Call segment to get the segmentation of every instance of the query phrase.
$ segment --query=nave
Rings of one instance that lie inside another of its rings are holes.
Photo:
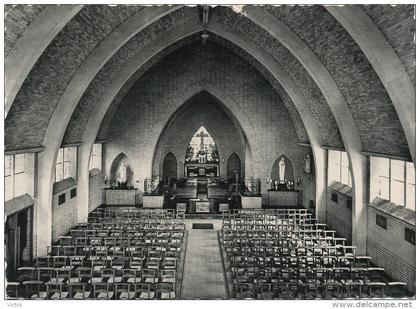
[[[413,303],[416,292],[416,95],[415,4],[323,5],[141,5],[81,4],[61,5],[4,4],[5,86],[4,152],[5,278],[9,297],[23,299],[331,299],[375,299],[407,297]]]
[[[348,245],[346,239],[339,237],[323,223],[319,223],[306,209],[273,209],[233,210],[223,213],[223,219],[185,219],[185,213],[171,210],[139,209],[132,207],[101,207],[90,213],[87,223],[78,223],[54,245],[49,247],[47,256],[37,256],[32,266],[19,268],[15,280],[7,283],[7,299],[99,299],[138,299],[350,299],[406,298],[410,296],[405,283],[392,280],[383,269],[372,264],[370,256],[358,256],[356,247]]]

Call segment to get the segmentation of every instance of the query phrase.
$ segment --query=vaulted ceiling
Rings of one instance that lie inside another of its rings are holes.
[[[415,47],[414,42],[415,23],[413,5],[374,5],[342,7],[304,6],[226,7],[220,6],[209,9],[208,20],[203,22],[203,7],[163,6],[103,6],[95,5],[33,6],[18,5],[5,7],[6,104],[5,137],[6,151],[42,147],[54,151],[63,144],[80,143],[92,144],[95,138],[107,139],[107,127],[119,105],[130,90],[145,74],[174,51],[185,49],[200,40],[204,30],[209,34],[209,41],[220,46],[243,59],[268,81],[286,107],[301,143],[314,143],[341,149],[353,147],[360,151],[389,155],[404,158],[415,157],[414,122]],[[261,108],[256,101],[255,108]]]

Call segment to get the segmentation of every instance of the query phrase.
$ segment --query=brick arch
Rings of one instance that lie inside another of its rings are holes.
[[[245,113],[240,108],[237,102],[211,82],[207,80],[201,80],[196,83],[189,85],[179,91],[168,104],[178,107],[173,113],[165,122],[165,124],[158,137],[153,147],[152,173],[156,173],[158,170],[160,175],[162,170],[162,165],[158,156],[158,147],[167,130],[188,105],[195,96],[201,93],[206,92],[215,98],[218,102],[219,107],[229,117],[237,131],[244,145],[249,145],[248,139],[259,140],[253,129],[244,130],[244,127],[252,128],[252,122],[247,118]],[[212,129],[211,125],[205,122],[203,122],[193,127],[191,127],[186,135],[191,136],[202,126],[206,128],[216,144],[218,145],[218,138]],[[262,156],[262,154],[257,147],[253,147],[250,151],[250,161],[253,155]],[[218,148],[220,158],[224,157],[224,150],[218,146]],[[190,141],[189,139],[182,148],[186,150]]]

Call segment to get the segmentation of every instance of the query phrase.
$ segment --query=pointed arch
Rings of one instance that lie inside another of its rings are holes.
[[[237,154],[236,151],[229,156],[227,163],[227,178],[228,180],[235,179],[235,171],[238,175],[238,179],[240,180],[242,179],[241,162],[240,158]]]
[[[172,152],[168,152],[164,158],[163,163],[163,171],[162,169],[164,185],[169,183],[171,178],[177,178],[177,160],[175,156]]]
[[[284,159],[285,167],[285,174],[284,172],[285,179],[290,180],[294,180],[294,172],[292,162],[283,153],[281,156],[277,158],[273,164],[271,172],[271,179],[276,180],[280,178],[279,175],[279,164],[280,160]]]
[[[127,187],[132,185],[133,175],[134,174],[132,165],[127,155],[122,152],[113,160],[113,161],[110,168],[110,184],[112,185],[117,184],[117,174],[121,166],[124,164],[126,168],[127,183]]]

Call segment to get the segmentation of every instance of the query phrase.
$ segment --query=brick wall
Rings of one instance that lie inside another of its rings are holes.
[[[377,266],[385,268],[386,272],[397,281],[406,282],[410,291],[415,293],[415,276],[416,268],[415,253],[416,247],[405,240],[405,227],[415,230],[415,226],[386,213],[382,212],[369,205],[368,216],[367,251],[367,254],[372,257],[372,260]],[[387,229],[382,228],[376,224],[376,217],[377,213],[387,218]]]
[[[20,38],[27,28],[46,6],[44,5],[10,5],[12,4],[4,6],[5,17],[4,21],[5,25],[4,50],[5,58],[13,48],[18,39]]]
[[[73,198],[70,198],[70,191],[76,188],[76,185],[72,185],[74,186],[69,187],[64,190],[54,193],[52,199],[52,243],[56,242],[60,236],[64,235],[68,233],[69,229],[77,224],[78,215],[77,202],[77,196]],[[66,202],[58,206],[58,199],[61,194],[65,194],[66,198]]]
[[[329,228],[336,231],[338,236],[345,237],[351,244],[352,238],[352,211],[347,208],[347,201],[352,199],[351,196],[342,193],[328,186],[327,191],[327,209],[326,222]],[[332,195],[333,193],[337,194],[337,202],[332,201]]]
[[[103,198],[102,194],[103,180],[102,172],[98,169],[94,169],[90,171],[89,180],[89,213],[99,206],[103,204]]]

